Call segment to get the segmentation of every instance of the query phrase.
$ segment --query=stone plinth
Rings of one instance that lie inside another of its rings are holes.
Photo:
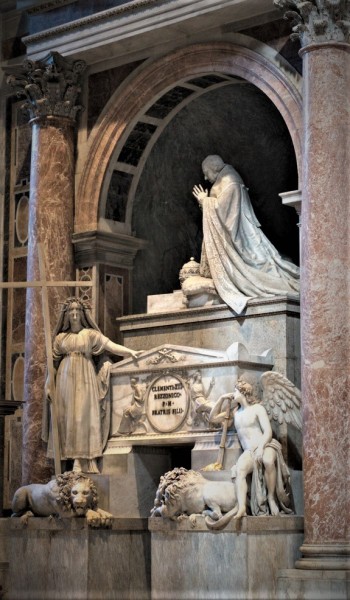
[[[288,598],[288,600],[328,600],[348,600],[350,587],[350,573],[344,571],[287,569],[279,571],[277,582],[277,598]]]
[[[299,554],[298,549],[303,538],[303,518],[288,516],[278,517],[245,517],[239,522],[233,521],[221,532],[210,532],[206,527],[204,518],[200,516],[192,528],[188,520],[177,522],[156,518],[149,519],[149,528],[151,532],[152,566],[152,600],[217,600],[253,600],[276,600],[277,573],[279,569],[292,567]]]
[[[145,600],[150,598],[150,545],[146,519],[114,519],[112,529],[90,529],[85,518],[67,519],[60,520],[52,519],[32,518],[25,529],[19,519],[12,519],[10,524],[11,536],[9,543],[9,589],[8,600],[60,600],[67,598],[78,600],[132,600]]]

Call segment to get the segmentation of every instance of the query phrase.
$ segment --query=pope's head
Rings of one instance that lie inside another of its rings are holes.
[[[221,170],[224,168],[225,164],[221,157],[217,155],[209,155],[203,160],[202,165],[202,169],[205,179],[211,183],[215,182]]]

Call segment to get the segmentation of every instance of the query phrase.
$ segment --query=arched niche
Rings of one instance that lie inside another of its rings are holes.
[[[152,212],[152,202],[147,205],[147,186],[155,169],[165,170],[155,154],[168,161],[177,160],[179,182],[187,178],[185,194],[190,198],[191,185],[200,182],[200,162],[209,153],[223,154],[223,158],[239,169],[250,185],[249,168],[244,172],[244,161],[239,164],[227,145],[224,153],[217,139],[212,145],[199,134],[191,149],[191,159],[185,160],[185,150],[182,156],[164,151],[164,143],[179,122],[184,126],[184,117],[210,98],[213,107],[219,95],[223,98],[240,91],[246,102],[255,102],[255,112],[267,111],[266,133],[274,126],[286,130],[292,149],[289,169],[295,171],[294,184],[286,182],[287,188],[277,189],[277,193],[297,189],[301,160],[301,107],[300,78],[286,62],[269,48],[241,35],[235,35],[235,42],[220,42],[188,46],[161,58],[145,62],[118,89],[105,108],[92,133],[90,147],[81,178],[77,197],[75,232],[80,232],[98,229],[98,223],[107,218],[113,225],[114,231],[146,238],[148,233],[153,245],[148,252],[152,259],[143,251],[143,258],[136,259],[136,269],[142,281],[136,282],[144,299],[135,308],[137,312],[145,308],[145,296],[149,293],[164,293],[176,288],[177,273],[184,259],[189,260],[188,249],[183,256],[175,249],[174,257],[160,246],[158,254],[155,244],[157,227],[152,231],[139,211]],[[158,178],[162,193],[154,186],[149,191],[154,205],[160,195],[167,218],[172,208],[164,203],[164,193],[171,197],[176,181],[165,174],[165,179]],[[173,228],[177,229],[181,247],[186,247],[185,238],[192,234],[181,230],[181,223],[174,214]],[[194,201],[188,205],[195,231],[200,221],[200,215]],[[228,117],[226,136],[234,135],[232,123]],[[111,200],[114,188],[119,199],[115,206]],[[164,281],[163,272],[173,270],[168,282]],[[253,179],[252,200],[259,194]],[[215,112],[207,127],[215,127]],[[200,247],[200,237],[197,230],[195,247]],[[250,166],[258,163],[253,154],[250,158]],[[154,215],[156,220],[162,218],[161,210]],[[258,130],[256,136],[262,137],[262,132]],[[199,156],[193,157],[194,148]],[[167,236],[162,230],[162,237]]]

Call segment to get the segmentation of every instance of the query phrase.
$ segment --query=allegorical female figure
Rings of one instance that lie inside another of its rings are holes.
[[[102,454],[108,433],[109,419],[104,417],[104,411],[108,411],[103,404],[109,389],[109,362],[105,362],[99,370],[92,358],[106,351],[116,355],[137,357],[140,353],[113,342],[102,334],[92,318],[87,305],[78,298],[73,297],[67,299],[63,305],[54,335],[53,350],[54,364],[56,368],[55,399],[61,460],[74,459],[73,471],[98,472],[96,461]],[[53,457],[51,438],[47,427],[42,438],[48,442],[48,456]],[[50,389],[45,391],[50,398]]]
[[[209,193],[200,186],[193,187],[193,194],[203,209],[203,244],[200,269],[201,277],[211,278],[221,299],[238,314],[243,311],[249,298],[282,295],[288,293],[299,294],[299,268],[289,261],[282,258],[276,249],[261,230],[260,225],[255,215],[246,186],[238,173],[231,165],[225,164],[220,156],[210,155],[203,160],[202,167],[204,176],[212,185]]]

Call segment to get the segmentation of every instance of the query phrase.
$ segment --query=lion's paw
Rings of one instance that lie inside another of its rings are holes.
[[[195,514],[191,514],[189,517],[189,521],[192,528],[194,528],[196,526],[197,522],[197,515]]]
[[[189,517],[185,514],[184,513],[180,514],[180,515],[176,517],[176,521],[180,522],[184,520],[187,520]]]
[[[32,517],[34,517],[34,513],[32,511],[28,511],[20,517],[20,521],[24,528],[28,526],[29,519]]]
[[[101,509],[97,509],[97,511],[90,509],[86,512],[86,517],[88,525],[93,528],[112,528],[112,523],[113,515]]]

